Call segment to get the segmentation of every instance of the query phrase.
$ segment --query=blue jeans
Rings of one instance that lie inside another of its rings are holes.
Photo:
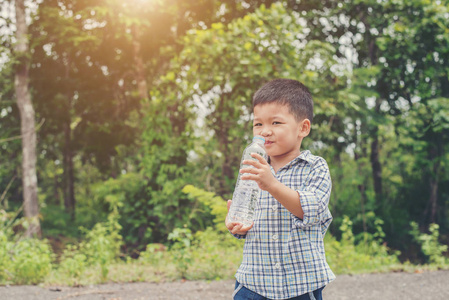
[[[236,280],[235,288],[232,299],[237,300],[269,300],[269,299],[258,294],[246,288],[241,284],[237,281]],[[298,296],[293,298],[289,298],[288,300],[322,300],[322,290],[325,288],[323,287],[312,292]]]

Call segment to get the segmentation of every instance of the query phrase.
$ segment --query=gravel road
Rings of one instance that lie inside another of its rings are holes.
[[[158,283],[127,283],[123,284],[113,283],[81,287],[49,287],[27,286],[0,286],[0,300],[43,300],[62,299],[91,300],[135,300],[139,299],[190,300],[196,299],[201,300],[208,299],[221,300],[230,300],[235,281],[215,281],[211,282],[195,281],[186,281],[184,282]],[[352,275],[341,275],[324,289],[324,299],[329,300],[355,300],[360,299],[367,300],[390,299],[418,300],[449,299],[449,271],[436,271],[420,273],[397,273]]]

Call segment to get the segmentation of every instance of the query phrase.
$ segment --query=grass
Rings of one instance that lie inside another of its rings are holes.
[[[137,259],[124,256],[119,252],[122,239],[118,233],[120,229],[116,218],[112,217],[105,222],[96,224],[85,236],[81,243],[70,245],[71,239],[60,238],[49,240],[57,243],[57,247],[50,247],[48,240],[14,240],[11,235],[0,232],[0,284],[33,284],[73,286],[96,284],[108,282],[168,282],[182,279],[189,280],[221,280],[232,279],[242,259],[244,241],[236,239],[226,231],[211,228],[194,233],[187,228],[177,228],[169,236],[169,245],[149,244]],[[398,258],[400,253],[389,249],[382,240],[383,234],[380,229],[376,234],[365,234],[354,237],[352,233],[352,224],[349,219],[345,219],[341,228],[342,236],[339,241],[328,233],[325,238],[325,246],[328,263],[335,274],[348,274],[398,272],[418,272],[438,270],[449,270],[449,259],[445,258],[429,260],[429,264],[417,265],[409,262],[401,263]],[[442,253],[443,247],[439,244],[437,235],[430,236],[421,234],[422,239],[427,242],[428,256]],[[63,242],[69,241],[68,245]]]
[[[167,282],[171,282],[179,280],[229,280],[234,279],[234,275],[239,265],[234,258],[230,261],[226,259],[222,261],[226,267],[222,269],[216,269],[206,255],[194,261],[187,271],[185,277],[181,276],[176,262],[169,258],[164,258],[158,264],[154,265],[137,260],[124,261],[113,263],[109,266],[109,273],[106,280],[100,277],[101,271],[99,266],[88,267],[79,281],[62,273],[56,269],[52,270],[43,283],[44,286],[80,286],[110,282],[120,283],[137,282],[152,282],[156,283]],[[449,270],[449,265],[414,265],[408,262],[380,266],[376,269],[370,268],[355,268],[360,265],[357,263],[341,272],[336,271],[337,269],[330,265],[337,275],[346,274],[354,274],[381,273],[396,272],[419,273],[430,271],[445,270]]]

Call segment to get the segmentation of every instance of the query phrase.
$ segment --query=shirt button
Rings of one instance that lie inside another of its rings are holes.
[[[274,267],[277,269],[280,269],[281,267],[280,263],[276,263]]]
[[[272,206],[272,210],[275,211],[277,210],[277,205],[275,204],[273,205]]]
[[[277,240],[278,239],[278,235],[276,234],[275,233],[272,237],[273,240]]]

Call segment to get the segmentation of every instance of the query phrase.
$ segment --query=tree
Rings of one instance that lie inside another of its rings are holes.
[[[447,132],[440,123],[447,108],[443,105],[448,93],[447,67],[448,43],[446,38],[447,24],[447,1],[371,1],[330,1],[287,1],[290,7],[304,15],[310,27],[309,40],[317,38],[328,41],[335,46],[339,57],[345,57],[345,53],[351,53],[353,74],[351,81],[352,94],[362,98],[360,113],[346,115],[361,125],[350,127],[356,129],[355,155],[359,157],[359,162],[365,163],[364,157],[369,156],[372,172],[372,186],[361,186],[368,196],[374,191],[374,211],[387,221],[390,236],[404,233],[407,220],[420,218],[425,223],[445,220],[445,210],[438,209],[445,206],[438,197],[444,197],[444,192],[440,192],[442,182],[446,182],[444,157]],[[393,156],[397,164],[390,164]],[[390,137],[391,132],[395,132],[395,138]],[[351,145],[350,138],[345,144]],[[439,117],[431,117],[437,112]],[[413,121],[413,117],[421,119]],[[407,155],[411,150],[413,155]]]
[[[67,7],[58,1],[48,1],[40,5],[38,12],[39,18],[32,24],[32,39],[35,46],[33,57],[33,67],[31,71],[31,81],[34,88],[37,111],[41,117],[47,120],[45,128],[41,133],[41,138],[45,140],[46,135],[50,134],[52,139],[56,141],[55,145],[59,153],[52,153],[49,147],[45,148],[48,156],[53,155],[59,159],[62,152],[63,176],[62,186],[64,193],[64,206],[74,220],[76,203],[75,190],[75,177],[74,158],[77,152],[78,140],[75,134],[78,127],[83,119],[80,113],[84,107],[79,108],[88,100],[83,97],[83,92],[92,92],[92,96],[99,96],[104,90],[100,84],[102,78],[100,66],[89,67],[89,61],[85,59],[98,43],[98,37],[87,30],[83,30],[83,24],[70,16],[71,8],[78,3],[66,3]],[[86,71],[90,71],[90,82],[99,84],[95,91],[89,90],[85,80],[80,78],[86,75]],[[83,11],[82,7],[74,13],[86,15],[91,11]],[[91,106],[99,109],[98,102],[93,102]],[[84,89],[79,88],[84,85]]]
[[[26,16],[24,0],[15,0],[16,32],[15,58],[16,62],[15,77],[15,89],[21,120],[22,150],[22,173],[24,212],[29,224],[26,230],[26,236],[30,237],[35,235],[40,236],[41,232],[40,223],[38,217],[39,213],[37,177],[36,172],[36,143],[35,120],[35,114],[29,89],[29,77],[30,51],[28,41],[28,27],[26,23]]]
[[[444,170],[444,155],[449,133],[447,123],[449,92],[449,62],[447,58],[449,54],[449,39],[447,35],[449,24],[447,16],[449,1],[430,2],[422,1],[388,1],[383,4],[390,11],[389,15],[391,22],[377,41],[382,55],[381,70],[379,85],[386,87],[385,92],[391,114],[402,117],[396,118],[397,122],[398,133],[414,136],[414,142],[404,147],[413,149],[416,159],[416,169],[421,175],[419,181],[428,183],[424,195],[426,202],[416,201],[415,205],[420,206],[422,223],[426,224],[433,223],[446,219],[440,210],[439,191],[440,182],[447,179]],[[409,120],[411,116],[416,117],[414,121]],[[405,196],[410,193],[404,190]]]
[[[74,217],[75,202],[76,161],[93,164],[99,168],[105,180],[108,176],[116,177],[128,167],[118,156],[117,147],[126,148],[129,156],[136,157],[142,120],[141,100],[148,97],[148,90],[163,71],[169,60],[165,47],[179,51],[175,39],[197,23],[203,8],[195,1],[151,1],[146,3],[110,0],[106,1],[89,1],[79,0],[73,1],[49,0],[40,4],[37,17],[31,28],[32,38],[35,49],[32,58],[31,80],[38,115],[47,121],[40,132],[43,158],[63,162],[63,170],[62,181],[58,178],[54,180],[54,185],[62,185],[64,192],[64,202],[67,210]],[[139,165],[135,159],[133,168]]]
[[[219,195],[229,197],[231,192],[243,148],[252,137],[250,121],[252,108],[251,99],[254,92],[265,82],[271,78],[280,77],[296,78],[309,86],[315,99],[317,119],[316,128],[316,137],[321,137],[326,127],[323,123],[326,115],[333,115],[351,99],[338,96],[338,91],[345,87],[344,75],[338,75],[331,70],[331,66],[337,63],[334,59],[335,49],[325,42],[311,41],[306,44],[302,39],[303,31],[298,14],[289,14],[280,3],[268,8],[262,6],[253,13],[225,25],[221,23],[214,23],[209,30],[197,30],[189,32],[184,39],[182,52],[172,62],[171,67],[161,81],[153,101],[178,103],[172,107],[181,111],[186,109],[197,114],[200,119],[205,119],[204,124],[195,130],[205,136],[198,141],[195,148],[198,158],[197,163],[199,174],[203,178],[207,188],[216,191]]]
[[[0,193],[2,194],[0,200],[0,208],[10,209],[9,202],[23,203],[23,195],[21,187],[21,182],[19,177],[21,162],[21,154],[20,113],[19,114],[15,93],[14,79],[15,75],[13,62],[9,60],[3,63],[0,67],[0,157],[2,157],[0,172]],[[1,39],[0,56],[9,58],[13,55],[10,43],[13,33],[10,29],[8,34],[4,34]],[[0,24],[3,28],[8,29],[9,17]],[[4,3],[5,7],[10,3]]]

